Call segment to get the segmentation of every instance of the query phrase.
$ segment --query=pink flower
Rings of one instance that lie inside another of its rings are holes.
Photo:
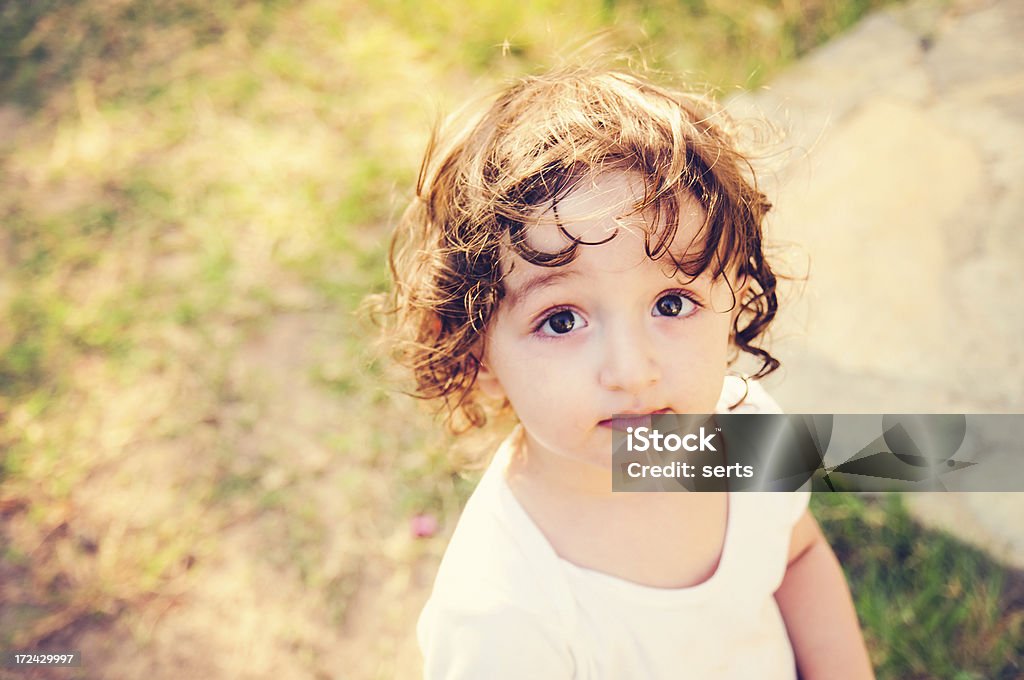
[[[425,538],[430,537],[437,533],[439,526],[438,521],[433,514],[420,513],[411,518],[410,529],[413,536],[417,538]]]

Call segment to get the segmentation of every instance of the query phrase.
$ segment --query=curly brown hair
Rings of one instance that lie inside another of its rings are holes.
[[[505,294],[500,256],[508,249],[535,265],[557,267],[572,261],[582,242],[563,230],[569,245],[552,254],[529,247],[523,230],[541,206],[553,205],[588,175],[608,169],[628,170],[643,179],[643,198],[634,209],[654,217],[644,240],[649,258],[668,257],[678,270],[694,278],[711,266],[716,279],[731,268],[750,283],[733,302],[741,306],[732,330],[735,346],[762,361],[755,378],[770,374],[780,363],[765,349],[756,345],[777,312],[776,278],[764,255],[762,221],[771,206],[757,186],[749,159],[737,149],[735,128],[723,111],[705,96],[666,89],[624,72],[577,67],[519,80],[500,94],[478,118],[453,130],[434,132],[421,165],[415,196],[398,225],[391,245],[390,266],[395,286],[380,307],[398,360],[413,371],[415,397],[439,400],[450,428],[457,432],[485,424],[487,412],[476,384],[483,334]],[[668,250],[675,236],[680,207],[688,195],[696,198],[706,212],[702,247],[679,262]]]

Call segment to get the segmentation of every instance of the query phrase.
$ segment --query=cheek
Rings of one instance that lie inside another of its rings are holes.
[[[539,401],[550,401],[560,394],[565,383],[564,368],[560,362],[541,360],[528,354],[523,354],[518,357],[513,357],[503,368],[504,382],[510,392],[514,392],[516,397],[522,400]]]
[[[681,323],[685,324],[679,330],[671,331],[662,337],[662,342],[667,344],[669,354],[679,357],[685,357],[687,362],[691,361],[696,364],[705,364],[716,361],[720,357],[725,357],[728,353],[731,341],[731,322],[729,314],[706,313],[701,316]]]
[[[524,352],[515,357],[509,357],[502,367],[502,382],[507,397],[514,410],[522,420],[549,420],[563,415],[575,405],[582,403],[581,387],[584,377],[570,362],[556,358],[538,358],[535,353]]]
[[[695,328],[685,337],[677,338],[674,344],[666,348],[664,356],[668,358],[666,372],[670,375],[671,388],[678,398],[684,399],[686,408],[694,412],[705,412],[717,402],[727,368],[729,349],[728,319],[713,317],[706,320],[699,328]]]

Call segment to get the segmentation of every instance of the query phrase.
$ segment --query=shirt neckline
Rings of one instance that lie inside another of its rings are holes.
[[[707,597],[717,589],[724,578],[724,574],[732,565],[738,514],[737,510],[739,493],[728,491],[726,496],[727,502],[727,520],[719,560],[713,573],[702,582],[689,586],[677,588],[665,588],[643,584],[624,578],[575,564],[563,558],[558,558],[564,569],[572,576],[589,583],[595,587],[615,592],[621,596],[650,605],[658,605],[671,606],[680,602],[689,602]]]
[[[565,576],[591,587],[652,606],[674,606],[706,598],[720,588],[735,559],[733,554],[737,552],[737,535],[741,532],[739,526],[746,511],[744,493],[727,490],[727,519],[720,557],[715,571],[701,583],[681,588],[664,588],[646,585],[575,564],[559,556],[547,538],[519,502],[505,479],[504,472],[510,460],[515,439],[520,433],[521,425],[517,425],[501,444],[484,477],[491,477],[500,501],[509,513],[518,518],[530,535],[529,539],[536,547],[559,565]],[[778,409],[755,381],[747,382],[729,374],[723,381],[723,387],[715,411],[720,413],[737,412],[774,412]],[[770,403],[770,408],[764,409],[757,403],[759,396]],[[736,408],[730,408],[741,393],[743,398]]]
[[[549,557],[554,559],[567,577],[592,587],[652,606],[670,606],[705,598],[718,589],[733,561],[738,523],[740,519],[741,493],[727,490],[727,518],[720,556],[715,570],[707,579],[694,585],[678,588],[664,588],[642,584],[617,576],[575,564],[560,556],[515,496],[504,476],[504,471],[510,460],[513,445],[520,426],[517,426],[502,443],[492,462],[489,472],[493,474],[500,501],[511,514],[529,530],[530,540],[538,545]]]

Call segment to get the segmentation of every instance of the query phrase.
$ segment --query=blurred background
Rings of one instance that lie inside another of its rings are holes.
[[[769,120],[788,135],[766,156],[764,181],[777,206],[770,225],[781,263],[796,276],[772,341],[785,366],[768,385],[791,412],[1019,412],[1024,405],[1023,188],[1024,6],[1013,0],[604,0],[512,3],[174,0],[0,1],[0,650],[82,650],[82,668],[38,670],[39,678],[406,678],[420,671],[412,629],[475,473],[459,470],[438,424],[409,397],[374,351],[375,330],[356,312],[361,299],[387,288],[385,256],[391,226],[409,198],[429,131],[439,116],[515,77],[561,63],[569,55],[621,51],[631,62],[710,86],[739,113]],[[1024,589],[1020,495],[853,496],[815,497],[814,509],[846,567],[879,678],[1024,678]]]

